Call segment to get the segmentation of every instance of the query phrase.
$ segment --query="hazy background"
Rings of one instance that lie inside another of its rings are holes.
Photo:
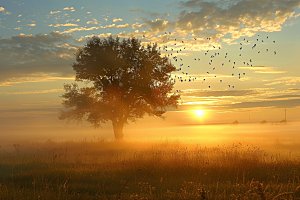
[[[172,53],[184,61],[172,62],[177,68],[182,67],[181,71],[172,74],[172,79],[179,76],[184,79],[197,78],[193,81],[176,82],[174,92],[180,89],[181,99],[178,109],[169,109],[164,120],[146,117],[124,128],[125,139],[172,139],[187,142],[197,140],[206,145],[237,141],[262,145],[283,143],[288,148],[292,148],[299,141],[300,101],[300,77],[299,62],[300,44],[299,31],[300,1],[239,0],[233,1],[222,0],[208,1],[202,0],[180,1],[104,1],[88,0],[83,2],[65,1],[38,2],[34,1],[9,1],[0,2],[0,145],[6,148],[19,141],[44,141],[48,139],[61,140],[104,137],[113,140],[113,131],[110,123],[104,124],[102,129],[93,129],[86,123],[79,125],[66,123],[57,119],[58,111],[62,108],[60,96],[63,92],[63,84],[73,82],[74,74],[71,65],[75,60],[74,54],[79,47],[83,46],[88,38],[94,36],[105,37],[110,36],[123,38],[136,37],[142,41],[142,45],[157,43],[161,50],[166,45],[168,51],[162,51],[163,56]],[[196,109],[204,111],[204,116],[198,117],[195,113]],[[288,125],[277,124],[285,118],[285,108]],[[219,53],[210,65],[210,56]],[[240,123],[237,127],[230,124],[236,120]],[[258,124],[263,120],[268,121],[266,125]],[[234,70],[232,61],[236,62]],[[254,66],[243,64],[243,61]],[[182,71],[189,74],[183,76]],[[179,53],[173,53],[182,49]],[[258,45],[253,49],[254,44]]]

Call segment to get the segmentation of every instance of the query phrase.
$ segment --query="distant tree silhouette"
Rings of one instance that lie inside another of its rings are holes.
[[[125,39],[120,43],[118,36],[115,40],[111,36],[106,39],[102,39],[95,37],[88,39],[86,44],[75,53],[76,61],[72,66],[76,73],[75,83],[64,85],[65,93],[60,97],[64,99],[62,105],[68,109],[60,110],[59,119],[64,120],[81,122],[85,119],[96,128],[101,127],[101,124],[111,120],[113,126],[114,134],[116,140],[123,140],[123,126],[130,121],[135,122],[137,118],[141,118],[146,114],[153,116],[162,117],[168,107],[177,107],[180,96],[175,93],[171,94],[174,83],[171,79],[171,72],[176,69],[170,62],[166,56],[161,57],[160,53],[157,48],[157,44],[149,45],[142,47],[139,40],[134,38],[130,39]],[[82,82],[86,85],[80,88],[76,82]]]
[[[284,119],[279,122],[281,123],[285,123],[286,125],[287,121],[287,120]]]
[[[266,124],[267,122],[268,121],[264,120],[259,123],[261,124]]]
[[[234,125],[238,125],[239,123],[236,119],[232,124]]]

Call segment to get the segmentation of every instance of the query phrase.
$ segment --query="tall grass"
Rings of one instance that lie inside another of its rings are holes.
[[[91,140],[56,142],[49,140],[42,143],[26,143],[13,145],[14,150],[0,149],[0,199],[97,199],[240,199],[300,199],[300,160],[296,157],[288,156],[284,157],[279,153],[271,154],[257,147],[237,144],[209,147],[202,146],[198,144],[185,144],[174,141],[142,142],[121,142],[107,141],[103,139]]]

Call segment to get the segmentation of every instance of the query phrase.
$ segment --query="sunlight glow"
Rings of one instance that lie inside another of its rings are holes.
[[[204,113],[202,110],[196,110],[196,114],[198,117],[202,117]]]

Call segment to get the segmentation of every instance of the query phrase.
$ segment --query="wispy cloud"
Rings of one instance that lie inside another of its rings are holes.
[[[87,28],[81,27],[79,28],[75,28],[71,29],[61,32],[62,33],[70,33],[76,31],[87,31],[92,30],[99,29],[99,27],[93,27]]]
[[[250,67],[238,67],[238,69],[240,69],[253,70],[255,74],[256,73],[271,74],[280,74],[287,73],[287,71],[277,71],[275,67],[258,66],[257,66],[254,66]]]
[[[62,12],[60,11],[50,11],[50,14],[56,14]]]
[[[77,24],[67,23],[65,24],[58,24],[54,25],[54,27],[58,27],[62,26],[66,27],[67,26],[79,26]]]
[[[51,89],[49,90],[40,90],[28,91],[12,92],[0,92],[0,94],[10,95],[23,94],[35,94],[48,93],[61,92],[65,90],[63,89]]]
[[[279,77],[281,78],[276,78],[276,79],[271,81],[271,82],[269,80],[266,80],[266,82],[270,82],[270,83],[265,83],[265,85],[272,85],[283,84],[289,86],[293,85],[297,85],[297,83],[300,83],[300,77]]]

